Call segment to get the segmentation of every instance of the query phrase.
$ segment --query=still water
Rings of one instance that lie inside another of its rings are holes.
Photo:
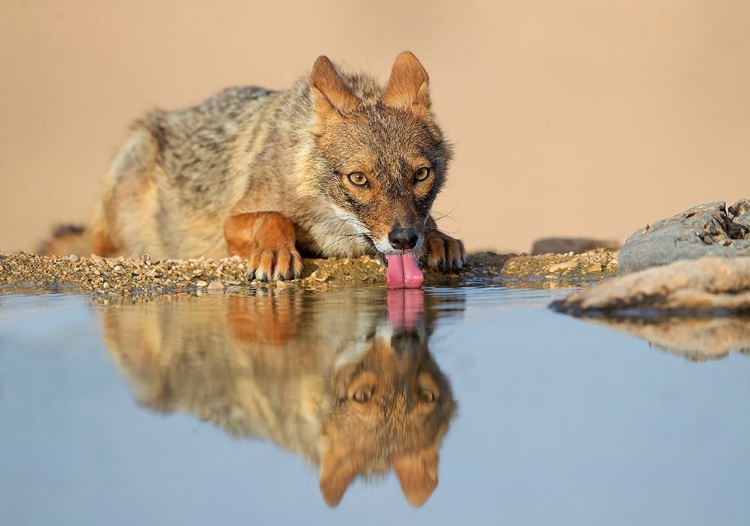
[[[731,320],[731,329],[707,320],[709,328],[635,324],[613,327],[558,315],[545,307],[567,291],[468,288],[413,291],[284,292],[264,296],[212,295],[157,298],[150,301],[97,300],[74,295],[0,296],[0,523],[11,525],[292,524],[707,524],[750,524],[750,359],[740,348],[750,346],[750,321]]]

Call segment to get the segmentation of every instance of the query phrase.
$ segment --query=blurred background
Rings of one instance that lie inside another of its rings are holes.
[[[4,0],[0,5],[0,252],[35,249],[57,222],[86,222],[98,197],[99,181],[132,120],[152,108],[176,109],[193,105],[227,86],[255,84],[282,90],[309,71],[317,55],[326,54],[338,64],[374,73],[385,83],[396,55],[407,48],[415,53],[430,74],[434,111],[456,150],[449,183],[434,208],[450,217],[441,227],[466,241],[469,250],[528,251],[535,239],[551,236],[581,236],[620,240],[645,224],[704,202],[750,197],[745,184],[750,170],[750,3],[745,0],[565,0],[362,1],[354,0],[232,1],[122,0],[65,2]]]

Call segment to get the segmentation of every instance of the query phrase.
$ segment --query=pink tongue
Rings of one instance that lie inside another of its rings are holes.
[[[417,264],[416,259],[414,254],[405,254],[387,255],[387,288],[417,288],[421,287],[424,281],[424,276]]]

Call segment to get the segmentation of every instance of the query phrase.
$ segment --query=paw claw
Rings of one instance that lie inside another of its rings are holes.
[[[247,259],[249,268],[248,275],[248,280],[256,279],[263,282],[278,280],[282,280],[295,279],[301,275],[303,267],[301,258],[296,250],[292,249],[283,249],[275,250],[268,249],[255,251],[249,255]]]
[[[466,255],[463,243],[439,231],[431,231],[426,236],[424,245],[421,256],[426,262],[427,266],[440,269],[443,273],[463,268],[466,259]]]

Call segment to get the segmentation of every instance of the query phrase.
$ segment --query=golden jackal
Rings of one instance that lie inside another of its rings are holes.
[[[155,111],[133,124],[130,136],[117,154],[104,181],[104,194],[91,224],[84,230],[62,228],[42,252],[55,255],[74,250],[101,255],[138,257],[145,253],[158,258],[221,257],[235,254],[247,259],[251,275],[263,280],[298,277],[302,269],[301,255],[351,257],[375,253],[387,259],[391,286],[420,286],[423,278],[414,258],[420,256],[427,265],[447,269],[460,268],[465,262],[464,244],[438,230],[429,211],[444,182],[452,151],[432,115],[426,71],[414,55],[406,51],[397,57],[385,89],[369,76],[340,73],[325,55],[318,58],[310,74],[287,91],[271,91],[257,87],[229,88],[195,107],[180,111]]]
[[[439,314],[433,310],[420,312],[423,291],[389,291],[388,311],[374,305],[372,293],[312,295],[285,293],[266,297],[218,296],[203,298],[172,296],[133,305],[114,305],[103,309],[105,339],[111,356],[130,381],[141,404],[161,412],[186,412],[213,423],[237,437],[269,439],[319,467],[319,487],[328,505],[337,505],[356,475],[371,476],[395,470],[409,503],[421,506],[429,497],[438,483],[438,447],[457,408],[449,383],[427,349],[430,321]]]

